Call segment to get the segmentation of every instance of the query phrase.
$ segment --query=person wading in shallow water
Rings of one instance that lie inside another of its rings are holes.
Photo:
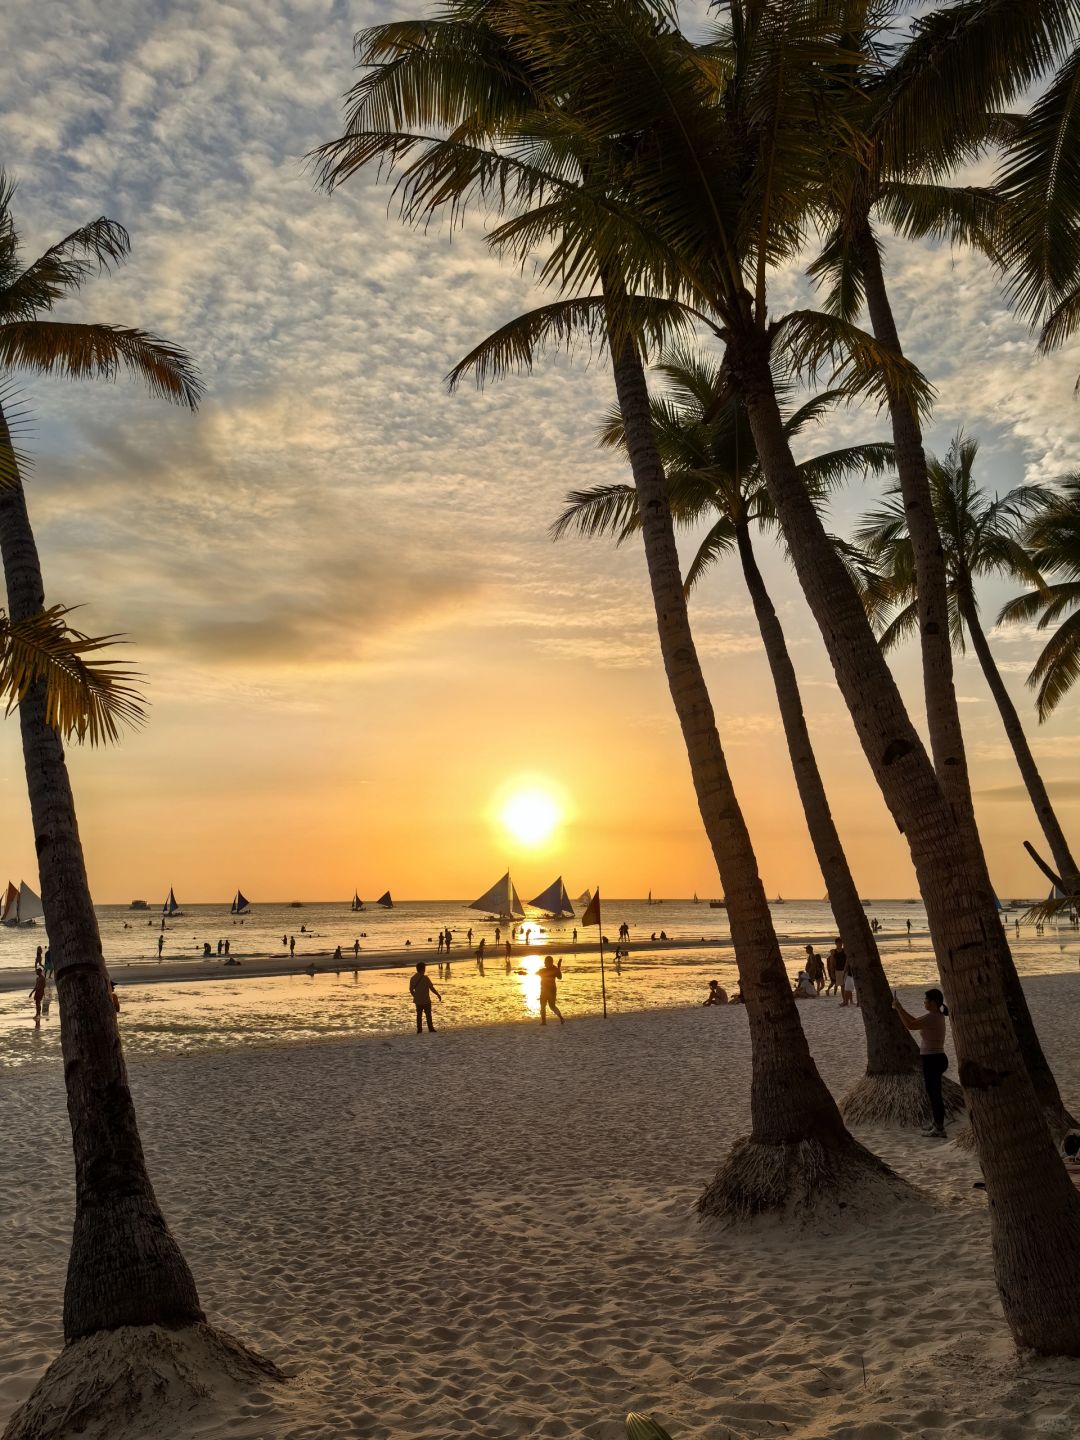
[[[944,1047],[947,1029],[946,1017],[949,1013],[941,989],[933,988],[925,992],[924,1004],[926,1013],[920,1016],[909,1014],[894,994],[894,1008],[902,1022],[909,1030],[918,1032],[924,1081],[931,1108],[933,1125],[923,1133],[929,1138],[946,1139],[944,1103],[942,1093],[942,1079],[948,1067],[948,1059]]]

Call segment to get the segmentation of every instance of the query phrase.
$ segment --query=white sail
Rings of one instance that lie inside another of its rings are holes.
[[[242,892],[238,889],[230,908],[230,913],[237,914],[243,914],[249,909],[250,903],[247,898],[243,896]]]
[[[586,906],[592,901],[592,895],[589,889],[587,887],[577,898],[577,903]]]
[[[529,902],[531,906],[558,917],[567,916],[573,919],[575,912],[568,896],[561,875],[538,896]]]
[[[19,892],[13,883],[9,881],[3,895],[3,899],[0,903],[0,923],[13,925],[18,923],[18,908]]]
[[[171,915],[177,912],[180,908],[172,888],[171,887],[168,896],[162,908],[162,913],[166,915]]]
[[[377,902],[377,904],[386,908],[394,908],[394,903],[388,890],[381,896]]]
[[[508,870],[505,875],[468,907],[509,918],[524,918],[524,911]]]
[[[18,905],[18,923],[26,925],[44,916],[44,910],[39,896],[23,881],[20,886]]]

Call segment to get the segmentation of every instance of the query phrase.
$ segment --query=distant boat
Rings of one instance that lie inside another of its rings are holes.
[[[648,893],[647,902],[648,905],[656,905],[664,903],[661,899],[653,900],[651,889]]]
[[[18,890],[9,881],[0,910],[0,924],[11,927],[25,927],[34,925],[38,919],[43,917],[44,911],[39,897],[23,880]]]
[[[289,902],[289,908],[303,908],[303,903],[299,901]]]
[[[778,894],[776,898],[772,903],[777,905],[781,905],[785,903],[782,897]]]
[[[544,912],[550,919],[575,918],[575,912],[568,896],[561,875],[538,896],[528,903]]]
[[[162,908],[162,915],[170,917],[184,915],[175,897],[174,890],[170,888],[169,894]]]
[[[587,887],[577,898],[577,903],[583,906],[588,906],[592,899],[592,895],[589,889]]]
[[[698,896],[696,892],[694,892],[693,899],[692,903],[697,904],[701,903]]]
[[[503,920],[523,919],[525,914],[520,899],[511,879],[510,873],[508,870],[492,887],[468,907],[489,913]]]
[[[709,904],[710,909],[726,909],[726,900],[722,899],[717,900],[711,900]]]
[[[358,891],[354,890],[354,896],[349,909],[353,912],[363,911],[365,907],[363,902],[358,895]]]
[[[378,899],[377,904],[385,908],[394,908],[394,903],[388,890]]]
[[[238,889],[230,908],[230,913],[239,915],[247,912],[250,907],[250,903],[247,898],[243,896],[242,892]]]
[[[130,902],[129,909],[132,910],[146,910],[149,908],[147,902],[143,899],[137,899]]]

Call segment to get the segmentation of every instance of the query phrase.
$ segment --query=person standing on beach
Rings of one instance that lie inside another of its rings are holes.
[[[289,948],[290,958],[294,957],[295,947],[295,935],[289,935]]]
[[[553,956],[548,955],[544,957],[543,968],[539,971],[540,987],[539,999],[540,1003],[540,1024],[546,1025],[546,1012],[549,1007],[562,1025],[565,1021],[557,1004],[557,981],[562,978],[561,958],[556,966]]]
[[[805,970],[813,982],[819,995],[825,983],[825,968],[821,957],[814,949],[812,944],[808,944],[804,947],[806,955]]]
[[[572,943],[576,946],[578,939],[578,932],[575,927],[572,932]]]
[[[353,948],[354,954],[354,960],[358,957],[360,949],[359,942],[358,938],[354,938]]]
[[[496,926],[495,930],[494,935],[495,944],[498,945],[501,940],[501,930],[499,926]]]
[[[909,917],[906,921],[906,929],[908,938],[910,938],[912,931],[912,926]]]
[[[159,933],[157,944],[157,951],[159,962],[161,962],[164,942],[164,936]]]
[[[442,996],[427,975],[425,962],[418,961],[414,975],[410,978],[409,987],[416,1011],[416,1033],[421,1035],[423,1027],[422,1020],[426,1018],[428,1032],[433,1032],[431,995],[435,994],[442,1002]]]
[[[473,931],[470,926],[467,931],[467,943],[471,946],[472,943]]]
[[[443,930],[440,930],[438,935],[437,946],[437,954],[440,955],[443,953],[444,943],[444,934]]]
[[[29,998],[35,1002],[35,1025],[40,1026],[42,1003],[46,988],[46,977],[43,965],[36,965],[34,986],[29,993]]]
[[[932,1126],[923,1132],[929,1138],[946,1139],[944,1103],[942,1093],[942,1079],[948,1067],[948,1058],[944,1049],[947,1030],[945,1017],[949,1014],[941,989],[933,988],[925,991],[924,1004],[926,1014],[917,1017],[909,1013],[902,1005],[894,992],[893,1006],[902,1022],[909,1031],[918,1031],[924,1080],[933,1118]]]
[[[484,937],[480,937],[475,956],[477,969],[482,977],[484,973],[484,962],[486,941]]]
[[[841,1004],[847,1004],[851,1002],[844,999],[844,987],[847,970],[847,958],[842,939],[838,936],[832,953],[836,990],[841,996]]]

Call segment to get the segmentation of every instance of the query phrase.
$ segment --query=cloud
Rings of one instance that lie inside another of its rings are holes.
[[[977,798],[996,801],[1019,802],[1030,804],[1030,797],[1026,787],[1022,784],[1008,785],[978,789],[974,793]],[[1063,779],[1053,782],[1054,799],[1080,799],[1080,781],[1069,779]]]

